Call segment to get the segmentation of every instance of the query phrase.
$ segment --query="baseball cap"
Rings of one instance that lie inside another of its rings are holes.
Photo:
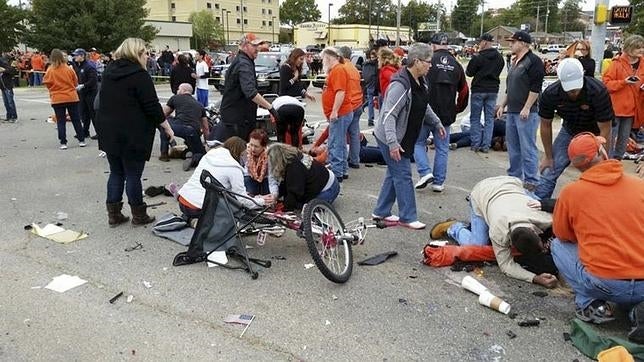
[[[442,45],[448,45],[449,43],[448,35],[445,33],[440,32],[434,34],[431,39],[431,43],[433,44]]]
[[[575,167],[582,167],[587,165],[596,157],[600,150],[600,146],[606,143],[605,137],[597,136],[589,132],[582,132],[574,137],[571,141],[568,147],[568,155],[572,165]]]
[[[489,33],[485,33],[479,38],[479,42],[482,41],[486,41],[490,42],[494,41],[494,37],[490,34]]]
[[[243,35],[240,41],[240,44],[249,43],[253,45],[259,45],[263,43],[269,43],[267,42],[269,41],[258,38],[254,33],[250,33],[250,32]]]
[[[574,58],[564,58],[559,64],[557,68],[557,76],[561,83],[563,90],[567,92],[571,90],[578,89],[582,89],[584,82],[584,70],[582,65],[580,61]]]
[[[393,51],[393,53],[397,56],[404,59],[405,53],[404,49],[400,47],[396,47]]]
[[[72,55],[75,56],[79,55],[86,56],[86,51],[82,48],[78,48],[73,51]]]
[[[516,31],[511,37],[507,38],[506,39],[506,40],[513,41],[521,41],[529,44],[533,42],[532,41],[530,34],[525,31]]]

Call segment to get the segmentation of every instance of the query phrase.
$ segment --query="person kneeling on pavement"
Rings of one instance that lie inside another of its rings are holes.
[[[552,226],[552,214],[536,209],[535,205],[545,210],[546,202],[539,203],[527,194],[520,179],[510,176],[500,176],[484,179],[475,185],[470,195],[470,229],[464,223],[448,220],[437,224],[431,229],[431,239],[440,239],[449,236],[462,245],[486,245],[491,242],[498,265],[503,273],[513,278],[541,285],[548,288],[554,288],[557,284],[557,271],[549,255],[545,252],[547,248],[540,235]],[[515,247],[522,256],[515,261],[511,247]]]
[[[576,317],[584,321],[600,324],[615,319],[610,301],[627,309],[633,326],[628,336],[631,341],[644,344],[644,244],[642,240],[644,232],[644,181],[634,176],[625,175],[620,161],[608,159],[607,151],[604,147],[605,139],[586,132],[574,137],[568,146],[568,155],[572,165],[582,172],[580,179],[567,185],[562,189],[554,210],[553,230],[556,237],[551,248],[554,261],[563,276],[575,292]]]
[[[211,174],[228,190],[239,195],[247,195],[244,183],[243,167],[239,164],[243,153],[246,153],[246,142],[239,137],[233,136],[226,141],[222,146],[212,149],[201,158],[198,165],[188,181],[182,186],[178,193],[178,200],[180,209],[186,219],[198,218],[202,213],[202,209],[206,191],[200,182],[200,178],[203,170],[207,170]],[[252,200],[241,197],[237,198],[240,203],[249,208],[257,208],[266,204],[272,204],[274,200],[272,195],[256,196]]]
[[[201,105],[192,95],[192,86],[187,83],[180,84],[176,95],[172,96],[163,107],[164,113],[174,133],[175,137],[183,138],[188,148],[183,166],[183,170],[187,171],[194,166],[198,164],[201,158],[206,152],[203,142],[201,140],[201,133],[207,136],[209,132],[209,127],[206,115],[205,110]],[[169,161],[169,142],[168,138],[164,133],[160,133],[160,143],[161,153],[159,160],[165,162]],[[174,112],[174,117],[169,116]]]

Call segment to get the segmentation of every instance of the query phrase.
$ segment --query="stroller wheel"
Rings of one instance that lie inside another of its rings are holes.
[[[173,266],[181,266],[186,265],[203,262],[205,260],[205,256],[193,257],[188,256],[186,252],[182,252],[178,254],[174,258],[173,262]]]
[[[251,278],[254,280],[258,279],[258,272],[254,272],[251,274]]]

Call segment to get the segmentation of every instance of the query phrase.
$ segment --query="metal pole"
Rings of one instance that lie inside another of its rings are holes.
[[[481,0],[481,17],[480,32],[480,36],[481,38],[483,34],[483,30],[484,14],[484,5],[485,1],[483,0]]]
[[[369,39],[371,39],[371,34],[372,16],[372,1],[374,0],[369,0],[368,9],[369,14],[368,15],[368,27]],[[375,40],[374,38],[374,42],[375,44]],[[371,45],[371,40],[370,43]]]
[[[395,45],[398,47],[400,44],[400,31],[401,11],[401,0],[398,0],[397,8],[397,12],[396,19],[397,19],[396,38]]]
[[[540,7],[541,6],[537,5],[537,15],[536,20],[535,33],[538,32],[539,20],[539,15]]]
[[[226,12],[226,29],[227,45],[231,44],[230,43],[229,28],[229,20],[228,15],[232,12],[228,10]]]
[[[548,27],[549,11],[549,0],[547,0],[546,14],[545,25],[545,32],[547,35],[548,31]]]
[[[275,16],[273,16],[272,19],[272,42],[275,43]]]
[[[329,3],[328,6],[328,17],[327,36],[327,42],[328,46],[331,46],[331,19],[331,8],[333,5],[333,3]]]
[[[437,3],[437,16],[436,20],[437,26],[437,32],[440,32],[440,18],[441,0],[438,0]]]
[[[240,0],[240,4],[241,22],[241,31],[243,37],[244,31],[244,17],[243,0]]]
[[[595,72],[599,72],[603,56],[604,49],[604,45],[606,34],[606,22],[599,24],[595,24],[595,20],[593,23],[591,37],[591,52],[592,56],[595,61],[596,67]],[[608,0],[595,0],[595,11],[594,18],[596,19],[598,15],[598,9],[601,11],[607,11],[608,7]],[[606,18],[606,13],[602,15]]]

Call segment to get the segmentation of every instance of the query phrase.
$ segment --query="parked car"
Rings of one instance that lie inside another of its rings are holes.
[[[210,76],[212,78],[217,78],[209,80],[209,84],[213,85],[218,91],[223,91],[225,73],[230,64],[216,64],[211,67]]]
[[[550,44],[546,47],[541,49],[541,51],[543,54],[550,53],[558,53],[562,50],[566,50],[566,46],[561,44]]]
[[[268,93],[277,94],[279,91],[279,74],[280,66],[288,59],[288,53],[276,52],[259,52],[257,57],[255,60],[255,67],[259,93],[262,94]]]

